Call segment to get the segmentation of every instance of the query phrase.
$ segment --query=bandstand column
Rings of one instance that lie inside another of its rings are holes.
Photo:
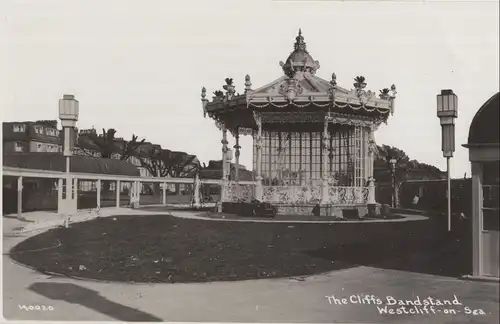
[[[228,175],[227,154],[228,151],[227,130],[224,124],[222,127],[222,138],[221,142],[222,146],[222,176],[221,197],[221,203],[226,201],[226,192],[228,184]],[[219,207],[219,212],[222,212],[222,203]]]
[[[240,150],[241,146],[239,144],[239,131],[237,128],[235,135],[235,143],[234,147],[235,151],[235,180],[238,184],[239,180],[239,164]]]
[[[374,128],[370,126],[369,130],[368,141],[368,164],[367,162],[368,168],[367,173],[369,194],[368,195],[368,205],[376,205],[375,192],[375,180],[373,176],[374,153],[376,146],[374,139]]]
[[[328,166],[328,158],[327,160],[328,152],[328,143],[329,145],[328,138],[329,140],[328,127],[329,121],[328,117],[325,117],[324,125],[324,129],[322,139],[322,153],[323,157],[322,162],[322,195],[321,204],[327,204],[329,200],[328,183],[328,174],[327,170]]]
[[[257,131],[255,140],[256,152],[256,174],[255,195],[255,199],[261,201],[263,196],[262,179],[262,123],[261,118],[259,114],[254,114],[255,121],[257,125]]]

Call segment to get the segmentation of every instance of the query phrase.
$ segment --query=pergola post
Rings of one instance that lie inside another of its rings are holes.
[[[64,212],[64,208],[63,203],[64,205],[63,196],[63,180],[64,179],[60,178],[58,180],[58,213],[62,213]]]
[[[200,191],[201,183],[198,173],[196,173],[195,180],[193,187],[193,207],[197,209],[201,207],[200,195]]]
[[[167,183],[165,182],[163,183],[162,194],[162,204],[165,205],[166,205],[167,199],[166,191],[167,187]]]
[[[237,127],[235,135],[235,143],[234,147],[235,151],[235,180],[238,184],[239,180],[239,164],[240,150],[241,146],[239,144],[239,130]]]
[[[255,181],[256,179],[255,190],[255,199],[261,201],[263,192],[262,183],[262,144],[262,124],[261,115],[254,113],[254,117],[257,127],[257,133],[255,138],[256,158],[256,174]]]
[[[327,204],[329,200],[328,183],[328,174],[327,170],[328,166],[328,159],[327,161],[329,141],[328,143],[329,136],[328,129],[329,120],[327,115],[325,116],[323,136],[322,137],[322,157],[323,155],[322,164],[322,175],[321,173],[322,180],[322,184],[321,191],[322,195],[321,202],[322,205]]]
[[[141,207],[140,206],[140,201],[141,187],[141,183],[140,181],[136,181],[136,193],[135,208]]]
[[[22,216],[22,200],[23,182],[23,177],[21,176],[20,175],[17,179],[17,218],[19,218],[19,220]]]
[[[120,206],[120,202],[121,188],[121,184],[120,180],[117,180],[116,183],[116,207],[119,208]]]
[[[72,189],[72,202],[73,206],[72,209],[74,213],[76,213],[78,208],[78,203],[77,205],[78,197],[78,178],[74,178],[72,184],[73,184]]]
[[[96,181],[97,203],[97,209],[100,209],[101,205],[101,179],[99,179]]]

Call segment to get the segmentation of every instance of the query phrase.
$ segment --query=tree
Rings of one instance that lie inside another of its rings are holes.
[[[165,177],[169,176],[174,178],[185,177],[194,177],[195,173],[200,169],[200,163],[195,155],[190,155],[184,152],[178,152],[160,148],[150,152],[149,158],[141,158],[141,165],[149,171],[154,176]],[[176,184],[176,191],[178,191],[178,184]]]
[[[166,149],[162,149],[158,150],[153,150],[148,158],[141,158],[141,163],[149,172],[155,176],[166,177],[166,176],[175,177],[188,177],[193,176],[196,171],[200,169],[200,163],[195,155],[190,155],[184,152],[173,151]]]
[[[132,156],[136,155],[140,147],[144,143],[145,139],[140,140],[142,141],[137,141],[138,137],[139,136],[133,135],[131,141],[125,142],[121,150],[118,144],[118,140],[115,136],[117,131],[113,128],[107,130],[103,128],[102,130],[102,134],[98,135],[97,132],[93,132],[86,134],[86,135],[94,145],[96,149],[100,154],[102,158],[111,159],[115,153],[119,154],[119,160],[124,161],[128,160]],[[103,194],[109,193],[110,189],[110,183],[104,180],[102,190],[103,188]],[[83,150],[88,154],[88,151]]]
[[[137,153],[142,145],[144,144],[145,140],[145,139],[140,140],[142,141],[137,141],[138,138],[139,137],[133,134],[132,137],[131,141],[126,142],[120,155],[120,161],[124,161],[128,160],[129,157],[137,155]]]
[[[135,156],[139,150],[139,148],[145,143],[145,139],[138,141],[138,136],[133,134],[131,141],[124,141],[124,145],[120,148],[118,144],[119,139],[115,137],[117,131],[113,128],[106,130],[103,127],[102,134],[98,135],[95,131],[84,135],[91,141],[93,145],[100,154],[102,158],[112,158],[114,153],[119,154],[119,160],[124,161],[128,160],[131,156]]]
[[[111,128],[106,131],[103,127],[102,134],[99,135],[95,132],[86,134],[87,136],[92,142],[96,147],[102,158],[111,158],[113,153],[117,152],[117,148],[115,139],[116,129]]]
[[[386,145],[377,146],[377,152],[375,153],[374,168],[376,180],[383,183],[391,183],[392,179],[392,174],[390,170],[391,167],[389,161],[392,157],[396,160],[395,171],[395,175],[396,189],[400,187],[408,177],[409,173],[413,171],[424,171],[420,176],[430,175],[430,176],[439,178],[442,172],[437,167],[423,163],[421,163],[414,159],[411,160],[404,151],[398,148]]]

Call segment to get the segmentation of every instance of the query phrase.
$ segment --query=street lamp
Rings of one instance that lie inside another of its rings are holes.
[[[74,136],[74,127],[75,129],[79,113],[79,104],[77,100],[75,100],[74,95],[63,95],[63,98],[59,100],[59,116],[64,133],[64,141],[63,154],[66,158],[66,197],[65,227],[68,227],[68,217],[71,210],[69,204],[70,201],[73,194],[73,182],[70,175],[70,158],[73,152]]]
[[[447,188],[448,198],[448,231],[451,231],[451,190],[450,167],[450,158],[452,157],[455,150],[455,120],[458,116],[458,97],[452,92],[454,91],[447,89],[449,90],[441,90],[441,94],[437,94],[437,116],[439,117],[442,130],[442,147],[443,155],[447,161]]]
[[[397,161],[394,157],[388,156],[386,158],[388,164],[390,168],[391,175],[392,191],[392,195],[391,193],[392,199],[392,207],[396,209],[396,199],[397,195],[396,182],[396,165]]]

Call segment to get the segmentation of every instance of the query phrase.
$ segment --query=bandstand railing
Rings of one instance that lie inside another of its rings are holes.
[[[322,203],[336,205],[351,205],[366,204],[368,201],[369,191],[369,187],[356,187],[328,185],[327,201],[322,201],[322,186],[318,183],[317,185],[301,186],[262,186],[262,201],[274,204],[287,205],[306,205]],[[250,202],[255,196],[255,185],[252,183],[245,184],[233,182],[229,182],[225,189],[224,201],[233,202]]]
[[[312,186],[263,186],[263,201],[276,204],[290,205],[305,205],[323,203],[337,205],[349,205],[364,204],[368,202],[369,187],[353,187],[331,186],[328,187],[328,191],[327,200],[322,202],[322,190],[321,185],[314,185]]]
[[[328,195],[329,199],[328,203],[336,205],[347,205],[366,204],[368,201],[369,191],[369,187],[348,187],[330,186],[328,189],[329,193]]]
[[[250,202],[254,197],[255,186],[252,182],[248,183],[237,183],[232,181],[224,188],[225,192],[225,201],[232,202]]]
[[[321,186],[263,186],[263,201],[276,204],[282,204],[286,205],[293,204],[316,204],[320,202],[321,196]]]

